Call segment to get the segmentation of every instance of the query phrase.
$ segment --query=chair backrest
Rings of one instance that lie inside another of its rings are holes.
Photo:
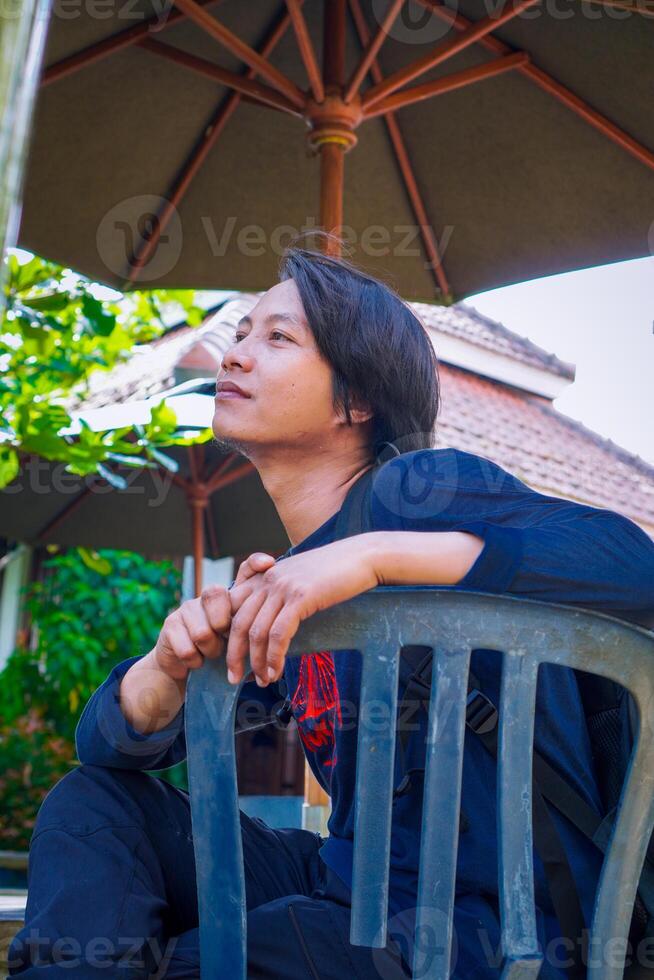
[[[480,647],[503,651],[498,760],[498,874],[504,978],[537,977],[542,960],[537,940],[534,893],[531,802],[534,717],[538,665],[547,661],[611,678],[632,692],[639,719],[636,741],[623,788],[618,817],[605,858],[596,897],[590,947],[603,950],[605,941],[626,942],[639,878],[654,825],[654,715],[654,634],[609,617],[561,605],[443,589],[387,587],[373,590],[302,622],[288,655],[321,650],[359,650],[362,655],[361,711],[369,701],[383,705],[391,722],[388,726],[359,724],[358,737],[351,930],[351,944],[382,948],[386,944],[391,824],[400,647],[411,644],[430,646],[434,652],[421,837],[416,932],[430,937],[430,946],[440,952],[420,975],[423,980],[448,980],[452,937],[468,673],[471,651]],[[228,683],[223,659],[208,662],[190,677],[187,695],[186,726],[192,818],[197,870],[202,980],[222,976],[246,980],[246,904],[234,748],[234,716],[239,690]],[[598,957],[588,968],[589,980],[619,980],[623,971],[613,958]]]

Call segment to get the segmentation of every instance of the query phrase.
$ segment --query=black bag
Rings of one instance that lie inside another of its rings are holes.
[[[629,712],[629,695],[622,687],[603,678],[575,671],[580,688],[593,754],[598,762],[596,775],[606,816],[600,817],[541,755],[534,751],[533,818],[534,843],[544,866],[552,902],[564,936],[573,940],[577,960],[569,972],[571,976],[585,976],[583,949],[575,940],[587,934],[576,885],[564,848],[549,809],[552,805],[604,853],[608,845],[630,752],[632,737]],[[428,711],[431,687],[432,650],[423,646],[405,646],[401,651],[399,685],[403,692],[398,713],[400,718],[417,703],[421,710]],[[380,467],[376,466],[364,474],[350,490],[341,508],[335,527],[335,539],[372,531],[371,502],[373,482]],[[466,716],[467,727],[478,737],[492,756],[497,757],[497,708],[482,691],[474,674],[470,671]],[[654,935],[654,838],[641,876],[630,931],[630,942],[636,943],[646,936]],[[407,769],[405,765],[403,776],[394,793],[396,798],[409,790],[413,775],[425,773],[421,768]],[[409,737],[408,727],[399,726],[398,751],[404,761]],[[465,829],[466,819],[462,814],[461,829]]]

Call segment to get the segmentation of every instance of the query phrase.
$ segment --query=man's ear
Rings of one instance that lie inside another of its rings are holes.
[[[361,424],[371,420],[375,414],[370,409],[365,407],[361,408],[352,406],[350,410],[350,415],[354,423]]]
[[[350,401],[349,412],[352,423],[357,424],[361,424],[374,419],[374,412],[365,401],[358,399],[353,399]],[[339,406],[337,413],[340,421],[347,422],[347,417],[344,408]]]

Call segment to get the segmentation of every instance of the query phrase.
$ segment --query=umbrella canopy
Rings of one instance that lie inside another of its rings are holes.
[[[108,5],[81,4],[73,16],[55,15],[51,26],[25,186],[21,244],[111,285],[265,289],[272,285],[282,247],[293,232],[312,227],[341,228],[359,260],[373,273],[389,276],[406,299],[444,300],[538,276],[646,255],[654,243],[651,202],[654,195],[654,115],[645,94],[654,90],[654,1],[646,0],[515,0],[489,5],[488,0],[459,0],[456,13],[438,0],[279,0],[245,4],[232,0],[176,0],[173,9],[157,0],[128,0]]]

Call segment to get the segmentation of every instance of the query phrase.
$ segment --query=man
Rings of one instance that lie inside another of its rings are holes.
[[[231,589],[210,588],[168,616],[152,652],[119,664],[87,704],[76,734],[81,766],[58,783],[40,809],[31,848],[27,923],[10,950],[11,974],[25,978],[98,976],[191,978],[200,976],[194,862],[188,796],[142,770],[166,768],[185,757],[184,700],[188,675],[208,658],[225,656],[234,684],[255,673],[241,688],[241,700],[256,698],[272,713],[288,695],[310,767],[332,798],[328,838],[297,829],[274,830],[241,814],[248,912],[248,973],[251,980],[405,977],[414,952],[391,941],[383,951],[348,944],[357,725],[344,723],[342,708],[357,709],[361,659],[355,652],[286,658],[288,645],[303,618],[381,584],[431,584],[573,603],[644,622],[654,611],[654,544],[631,522],[616,514],[535,493],[491,462],[466,453],[432,449],[438,402],[437,368],[429,338],[414,314],[389,287],[340,260],[297,246],[286,250],[278,281],[241,321],[218,376],[213,432],[221,444],[238,449],[254,463],[293,544],[281,562],[257,553],[244,562]],[[461,832],[457,885],[455,978],[499,977],[494,762],[480,742],[467,738],[462,806],[467,818]],[[541,669],[537,708],[536,745],[592,807],[601,808],[579,692],[573,671],[547,666]],[[389,916],[406,939],[415,909],[422,795],[419,763],[425,740],[413,738],[408,763],[418,774],[394,803]],[[335,541],[339,511],[348,492],[388,449],[401,452],[377,471],[371,507],[372,532]],[[572,861],[587,924],[602,858],[574,828],[557,814],[557,827]],[[536,895],[541,943],[561,934],[538,859]],[[473,668],[489,698],[498,696],[500,660],[493,651],[474,651]],[[546,962],[541,977],[564,977],[557,962]]]

